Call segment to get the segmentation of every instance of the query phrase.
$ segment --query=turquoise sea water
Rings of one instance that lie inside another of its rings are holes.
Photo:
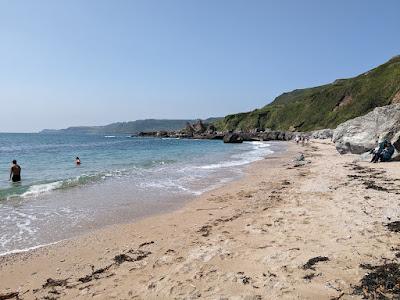
[[[143,138],[134,138],[126,136],[35,134],[0,134],[0,254],[19,249],[23,249],[57,241],[89,230],[116,223],[126,222],[154,213],[169,210],[181,205],[183,201],[241,175],[243,166],[281,148],[280,144],[262,143],[225,144],[220,141]],[[14,184],[7,180],[12,159],[17,159],[22,168],[22,183]],[[75,156],[80,156],[82,164],[75,166]]]

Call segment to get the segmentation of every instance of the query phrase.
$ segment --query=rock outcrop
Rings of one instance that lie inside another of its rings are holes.
[[[157,131],[156,136],[159,137],[167,137],[168,136],[168,132],[166,131]]]
[[[235,133],[227,133],[223,138],[224,143],[242,143],[243,141],[243,139],[239,134]]]
[[[201,134],[205,132],[206,131],[206,127],[201,120],[198,120],[193,126],[194,130],[196,134]]]
[[[311,135],[312,138],[315,139],[329,139],[333,137],[333,134],[334,130],[332,129],[320,129],[322,130],[317,130],[312,132]]]
[[[195,131],[195,130],[192,125],[193,124],[191,124],[188,122],[187,121],[185,128],[183,130],[184,133],[189,136],[193,136],[193,135]]]
[[[391,141],[394,145],[397,151],[400,151],[400,104],[395,104],[376,108],[371,112],[365,115],[345,122],[339,125],[334,131],[333,140],[337,149],[341,154],[348,153],[361,154],[375,148],[378,142],[384,139]]]
[[[214,125],[212,124],[208,124],[206,132],[208,134],[214,134],[216,131],[216,129]]]
[[[228,132],[226,131],[217,131],[216,127],[212,124],[204,123],[200,120],[193,124],[188,122],[183,130],[175,131],[170,131],[168,132],[164,131],[140,132],[137,136],[146,137],[163,137],[176,138],[197,139],[201,139],[224,140],[225,143],[241,143],[244,141],[285,141],[292,140],[297,135],[303,134],[299,132],[283,131],[276,131],[268,129],[264,131],[260,131],[256,129],[245,131]]]

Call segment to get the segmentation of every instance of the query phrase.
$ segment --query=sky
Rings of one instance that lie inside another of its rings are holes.
[[[46,128],[62,128],[78,125],[104,125],[112,122],[151,118],[173,119],[204,118],[251,110],[266,105],[282,92],[329,83],[338,78],[352,77],[385,62],[400,52],[400,0],[344,0],[329,1],[317,0],[228,0],[146,0],[142,1],[130,0],[38,0],[34,1],[0,0],[0,132],[33,132]]]

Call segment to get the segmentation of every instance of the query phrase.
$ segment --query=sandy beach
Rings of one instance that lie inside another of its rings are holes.
[[[131,224],[117,225],[53,245],[27,252],[0,257],[0,299],[230,299],[361,299],[363,294],[372,296],[364,287],[358,288],[363,277],[376,266],[395,261],[400,252],[400,235],[395,226],[400,214],[400,171],[398,162],[374,164],[358,161],[355,155],[339,155],[331,143],[315,141],[303,147],[289,142],[287,152],[272,155],[248,167],[244,178],[204,194],[177,211],[153,216]],[[292,160],[302,151],[308,163],[300,165]]]

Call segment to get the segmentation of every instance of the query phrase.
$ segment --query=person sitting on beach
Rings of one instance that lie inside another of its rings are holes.
[[[371,162],[376,163],[379,161],[384,162],[389,162],[394,153],[394,147],[391,143],[386,140],[382,141],[384,142],[379,143],[378,147],[373,151],[374,156],[373,157],[371,161]]]
[[[80,165],[81,163],[80,158],[78,157],[76,157],[76,165]]]
[[[10,171],[10,179],[8,179],[13,181],[11,182],[20,182],[21,180],[21,167],[18,165],[16,160],[14,160],[13,159],[12,164]]]

